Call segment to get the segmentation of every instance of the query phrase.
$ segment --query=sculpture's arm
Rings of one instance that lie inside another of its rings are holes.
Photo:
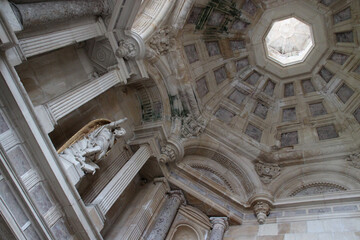
[[[123,118],[123,119],[118,120],[110,123],[104,126],[107,127],[108,129],[112,129],[111,130],[116,128],[120,126],[120,124],[121,124],[127,120],[127,118]]]

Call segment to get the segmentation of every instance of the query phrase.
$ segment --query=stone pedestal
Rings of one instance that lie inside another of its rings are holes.
[[[223,238],[224,232],[227,230],[228,226],[228,218],[226,217],[212,217],[210,218],[212,225],[212,229],[211,234],[209,240],[222,240]]]
[[[62,22],[81,17],[88,16],[107,15],[109,11],[107,1],[103,0],[80,0],[78,1],[54,1],[34,3],[24,4],[13,4],[12,6],[14,11],[22,24],[24,28],[27,28],[49,23],[56,22]]]
[[[181,191],[177,191],[171,191],[168,197],[157,218],[154,226],[152,230],[146,239],[147,240],[164,240],[176,215],[177,212],[181,204],[185,202],[185,200],[183,196]]]

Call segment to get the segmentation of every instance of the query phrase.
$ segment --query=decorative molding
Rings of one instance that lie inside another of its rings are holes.
[[[19,44],[26,58],[37,55],[57,49],[73,44],[76,42],[80,42],[103,35],[104,33],[103,23],[100,18],[98,22],[75,27],[67,29],[36,36],[27,38],[19,39]]]
[[[100,210],[101,214],[105,217],[107,213],[133,179],[150,157],[152,154],[150,147],[147,145],[142,145],[118,173],[114,177],[99,194],[91,204],[97,204]]]
[[[253,209],[257,217],[259,225],[260,224],[264,224],[267,216],[268,216],[270,212],[270,208],[269,204],[264,201],[257,201],[253,207]]]
[[[219,180],[213,179],[214,178],[210,176],[206,174],[205,175],[205,176],[212,180],[221,185],[223,185],[229,190],[234,193],[234,191],[230,183],[220,174],[219,173],[208,166],[203,165],[199,164],[190,164],[190,166],[200,172],[203,172],[200,170],[204,170],[206,173],[211,174],[216,176],[214,177],[220,178],[220,179],[222,182],[222,184]]]
[[[356,153],[349,155],[346,159],[349,163],[352,166],[356,168],[360,169],[360,152],[359,152],[357,153]]]
[[[344,187],[337,184],[325,182],[315,182],[317,183],[313,183],[302,186],[290,194],[289,197],[302,196],[307,196],[320,194],[327,193],[337,192],[341,191],[345,191],[348,190]]]
[[[267,184],[269,183],[278,176],[280,175],[281,169],[278,164],[274,164],[266,163],[259,161],[259,162],[255,164],[255,169],[260,178],[262,182]]]
[[[149,43],[150,48],[154,50],[157,54],[162,55],[166,54],[174,47],[175,43],[175,35],[172,28],[168,26],[166,26],[155,32],[155,33],[150,40]]]

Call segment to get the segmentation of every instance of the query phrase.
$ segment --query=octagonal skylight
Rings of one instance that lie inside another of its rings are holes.
[[[301,21],[294,17],[291,17],[286,19],[273,22],[265,38],[265,46],[268,58],[278,63],[283,66],[293,65],[304,61],[314,46],[314,43],[311,28],[309,25]]]

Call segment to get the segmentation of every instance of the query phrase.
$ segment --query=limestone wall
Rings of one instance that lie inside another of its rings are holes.
[[[339,240],[353,240],[360,239],[360,218],[345,218],[341,219],[331,219],[321,220],[301,221],[281,223],[273,223],[261,225],[254,224],[252,225],[230,226],[229,230],[225,233],[224,240],[299,240]]]

